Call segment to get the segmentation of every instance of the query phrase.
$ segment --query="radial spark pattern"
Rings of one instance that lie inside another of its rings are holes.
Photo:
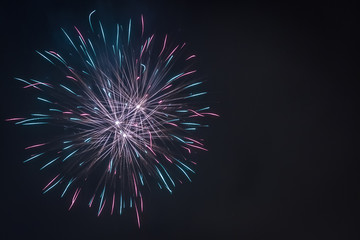
[[[46,80],[14,78],[24,84],[23,88],[33,90],[36,94],[42,111],[23,118],[11,118],[6,121],[14,121],[16,125],[39,127],[39,125],[50,125],[62,129],[62,134],[55,139],[35,144],[25,148],[31,156],[23,162],[44,161],[41,170],[51,168],[56,173],[43,190],[44,194],[55,187],[61,188],[61,197],[69,195],[71,209],[82,191],[90,207],[96,206],[98,215],[106,209],[112,214],[116,211],[121,214],[125,207],[134,208],[140,228],[140,214],[143,210],[143,190],[154,186],[172,192],[174,187],[183,181],[191,181],[190,176],[196,163],[190,156],[196,150],[206,150],[202,141],[195,134],[199,128],[208,127],[203,123],[207,116],[219,116],[209,111],[208,106],[199,106],[198,101],[207,92],[199,91],[203,81],[195,80],[196,70],[192,68],[195,55],[184,55],[185,43],[177,45],[170,44],[167,35],[158,37],[153,35],[145,36],[143,15],[140,20],[141,29],[132,33],[131,19],[126,27],[118,25],[107,36],[100,21],[96,22],[92,19],[93,11],[89,17],[90,29],[83,35],[77,27],[69,31],[62,29],[64,37],[73,50],[62,55],[54,51],[36,52],[50,63],[48,69],[54,76]]]

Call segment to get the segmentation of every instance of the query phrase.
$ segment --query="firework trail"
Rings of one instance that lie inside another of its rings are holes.
[[[207,150],[201,140],[195,134],[197,129],[209,126],[202,123],[206,117],[219,115],[208,111],[210,107],[198,106],[197,99],[207,93],[198,90],[203,82],[194,80],[196,70],[191,67],[195,55],[182,56],[185,44],[175,45],[169,43],[168,36],[157,37],[153,34],[145,37],[143,16],[141,14],[141,31],[133,32],[131,19],[126,27],[115,25],[113,40],[106,35],[102,24],[93,20],[94,10],[89,16],[90,29],[85,36],[76,26],[70,32],[62,30],[72,50],[65,56],[53,51],[36,52],[52,65],[51,70],[57,76],[48,81],[14,78],[24,84],[23,88],[35,91],[38,95],[37,100],[44,111],[27,116],[7,119],[17,125],[28,126],[51,125],[62,129],[62,134],[55,140],[38,143],[25,148],[31,156],[23,162],[44,161],[40,170],[52,168],[57,172],[43,189],[44,194],[55,187],[61,188],[61,197],[69,195],[70,203],[69,210],[73,207],[81,192],[88,193],[83,189],[91,189],[91,193],[88,197],[88,207],[96,207],[98,216],[106,209],[112,214],[116,212],[121,214],[126,206],[135,209],[138,224],[140,228],[140,214],[143,210],[143,190],[154,186],[172,192],[175,186],[185,180],[191,181],[190,175],[194,172],[193,167],[197,163],[188,158],[196,150]],[[76,36],[71,38],[71,32]]]

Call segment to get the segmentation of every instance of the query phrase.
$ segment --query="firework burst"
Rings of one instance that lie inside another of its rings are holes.
[[[69,211],[73,206],[83,188],[93,189],[88,201],[89,207],[96,207],[98,216],[102,213],[106,205],[112,215],[115,211],[121,214],[125,207],[134,208],[140,228],[140,214],[143,210],[142,190],[146,187],[157,187],[172,192],[175,186],[185,180],[191,181],[190,174],[194,173],[193,166],[197,163],[188,158],[196,150],[206,150],[202,141],[195,134],[199,128],[208,127],[202,123],[206,117],[219,115],[208,111],[209,107],[199,105],[195,100],[207,93],[199,90],[202,82],[193,79],[196,72],[192,67],[195,55],[183,55],[185,43],[177,45],[170,44],[167,36],[157,37],[153,34],[145,37],[143,16],[141,16],[141,29],[133,34],[131,19],[126,27],[118,25],[113,29],[114,35],[113,39],[106,34],[100,21],[96,22],[92,19],[93,11],[89,16],[90,29],[84,36],[76,26],[70,32],[62,30],[72,50],[68,54],[62,55],[54,51],[36,52],[53,65],[49,69],[57,75],[48,81],[30,79],[14,78],[24,84],[23,88],[34,90],[38,94],[37,101],[47,110],[21,118],[11,118],[6,121],[14,121],[16,125],[29,126],[49,125],[60,127],[63,133],[55,140],[38,143],[25,148],[31,156],[23,162],[40,160],[44,161],[41,170],[52,167],[56,173],[43,190],[44,194],[55,187],[62,188],[61,197],[70,194]]]

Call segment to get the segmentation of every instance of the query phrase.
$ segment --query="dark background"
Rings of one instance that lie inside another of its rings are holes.
[[[143,12],[148,28],[162,34],[168,33],[181,37],[199,57],[199,69],[208,80],[207,85],[215,111],[222,117],[212,121],[206,137],[209,152],[199,154],[199,167],[192,183],[179,186],[173,195],[166,193],[153,193],[147,200],[140,231],[132,212],[120,217],[104,215],[96,218],[96,212],[79,203],[68,213],[68,201],[61,200],[56,191],[43,195],[40,188],[48,181],[46,173],[39,173],[38,166],[21,164],[27,156],[23,148],[38,137],[36,130],[26,130],[1,120],[1,239],[248,239],[358,239],[359,216],[356,207],[359,201],[358,170],[358,155],[355,131],[359,85],[354,73],[358,71],[357,59],[358,5],[355,1],[301,1],[289,3],[270,3],[258,1],[230,2],[162,1],[3,1],[0,6],[1,62],[0,100],[1,104],[0,120],[20,115],[36,108],[32,94],[22,89],[20,84],[13,80],[14,76],[33,77],[46,73],[44,61],[35,54],[34,49],[53,49],[64,43],[59,27],[76,25],[87,29],[87,15],[96,8],[99,18],[124,23],[130,18],[138,18]]]

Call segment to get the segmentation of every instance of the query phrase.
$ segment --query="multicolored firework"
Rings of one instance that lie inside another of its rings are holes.
[[[23,162],[44,161],[40,170],[51,168],[56,172],[53,177],[43,189],[44,194],[55,187],[62,187],[61,198],[70,193],[71,202],[68,210],[73,207],[81,191],[87,193],[84,188],[91,190],[91,195],[87,196],[89,207],[97,206],[97,215],[101,214],[105,207],[112,215],[115,211],[121,214],[125,206],[135,209],[138,224],[140,228],[140,214],[143,210],[143,190],[154,186],[172,192],[175,186],[185,180],[190,181],[190,174],[194,173],[193,167],[196,163],[189,156],[196,150],[206,150],[202,140],[195,135],[197,129],[209,126],[202,123],[207,116],[219,116],[209,111],[208,106],[199,106],[198,98],[207,93],[199,90],[202,81],[195,80],[196,70],[192,68],[195,55],[184,55],[185,43],[177,45],[170,44],[167,35],[158,38],[153,34],[145,37],[143,16],[141,16],[141,29],[133,33],[131,18],[126,28],[116,24],[111,34],[106,35],[102,24],[91,19],[94,11],[89,15],[90,28],[85,35],[75,26],[70,32],[62,30],[72,50],[63,56],[54,51],[36,52],[49,62],[49,72],[56,74],[49,80],[42,80],[14,78],[25,84],[24,88],[35,91],[41,108],[47,110],[40,113],[34,113],[27,117],[10,118],[6,121],[14,121],[16,125],[28,126],[51,125],[62,129],[62,134],[55,139],[34,144],[25,148],[31,156]],[[71,37],[72,31],[77,37]]]

